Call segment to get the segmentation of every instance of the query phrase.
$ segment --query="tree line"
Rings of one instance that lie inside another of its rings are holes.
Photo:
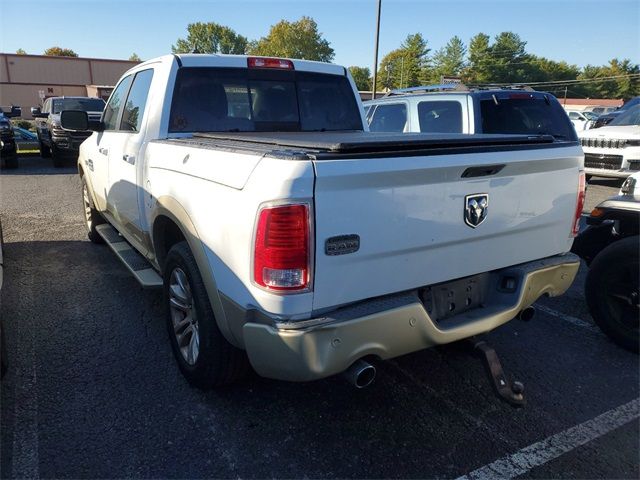
[[[640,95],[640,66],[627,59],[614,58],[605,65],[588,65],[582,68],[564,61],[554,61],[526,51],[527,42],[514,32],[503,32],[492,38],[487,34],[479,33],[472,37],[467,44],[458,36],[454,36],[440,49],[433,51],[421,33],[409,34],[399,47],[386,54],[379,63],[377,89],[393,89],[440,83],[444,77],[459,77],[466,85],[511,84],[531,84],[535,89],[548,91],[558,96],[585,98],[629,98]],[[200,22],[188,24],[186,38],[179,38],[171,48],[173,53],[205,53],[244,54],[296,58],[329,62],[334,59],[335,51],[319,31],[314,18],[304,16],[296,21],[282,20],[271,27],[266,37],[251,40],[226,26],[211,22]],[[352,65],[349,69],[359,90],[372,90],[372,77],[370,68]],[[78,56],[72,50],[53,47],[45,51],[45,55]],[[135,52],[129,60],[141,61]],[[21,49],[16,53],[26,53]]]
[[[558,96],[585,98],[629,98],[640,95],[640,66],[628,60],[611,59],[608,64],[600,66],[588,65],[583,68],[562,61],[558,62],[527,52],[526,43],[517,33],[503,32],[493,38],[483,33],[473,36],[467,46],[459,36],[452,37],[445,46],[433,52],[421,33],[409,34],[399,47],[383,57],[378,70],[378,89],[393,89],[440,83],[444,77],[458,77],[466,85],[486,85],[531,84],[535,89],[548,91]],[[371,90],[371,71],[365,67],[349,67],[360,89]]]

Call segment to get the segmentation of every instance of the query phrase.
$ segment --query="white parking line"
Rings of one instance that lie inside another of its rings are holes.
[[[536,304],[535,307],[539,311],[563,320],[574,325],[596,332],[601,333],[600,329],[594,324],[588,322],[579,318],[564,314],[548,307],[540,304]]]
[[[561,456],[630,422],[640,418],[640,397],[630,402],[608,411],[592,419],[522,449],[514,454],[506,456],[456,479],[457,480],[465,480],[512,479]]]

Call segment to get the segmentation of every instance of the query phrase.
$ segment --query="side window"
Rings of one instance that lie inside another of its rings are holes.
[[[46,100],[45,100],[42,111],[44,113],[49,113],[50,111],[50,107],[51,101],[52,100],[48,99]]]
[[[117,126],[117,120],[122,107],[123,101],[131,83],[132,76],[130,75],[123,79],[113,92],[104,110],[103,119],[105,130],[116,130]]]
[[[153,69],[149,69],[137,73],[136,75],[124,106],[120,129],[124,131],[139,132],[142,122],[144,112],[149,92],[151,82],[153,75]]]
[[[378,105],[374,112],[373,117],[370,123],[370,131],[377,132],[403,132],[407,122],[407,106],[403,103],[396,104],[390,104]]]
[[[420,128],[420,132],[455,133],[462,133],[462,105],[457,101],[423,101],[418,104],[418,113]]]
[[[569,118],[573,120],[580,119],[580,115],[576,112],[572,112],[574,111],[570,112],[569,113]]]

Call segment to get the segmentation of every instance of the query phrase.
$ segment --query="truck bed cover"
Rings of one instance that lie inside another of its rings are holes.
[[[458,153],[462,152],[496,150],[496,151],[554,147],[571,145],[575,143],[555,140],[551,135],[505,135],[483,134],[472,135],[458,134],[406,133],[377,133],[359,131],[339,132],[328,132],[230,132],[196,133],[192,137],[163,140],[163,142],[176,143],[203,148],[214,148],[250,151],[278,157],[313,159],[321,159],[357,155],[371,156],[397,154],[401,156]]]

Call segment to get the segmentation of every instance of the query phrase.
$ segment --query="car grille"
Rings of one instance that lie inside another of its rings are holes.
[[[640,170],[640,160],[632,160],[630,161],[629,162],[629,170]]]
[[[618,170],[621,168],[623,156],[619,155],[610,155],[590,154],[586,153],[585,156],[585,167],[588,168],[600,169],[613,170]]]
[[[610,148],[625,148],[627,141],[626,139],[617,139],[595,138],[581,138],[581,145],[584,147]]]

